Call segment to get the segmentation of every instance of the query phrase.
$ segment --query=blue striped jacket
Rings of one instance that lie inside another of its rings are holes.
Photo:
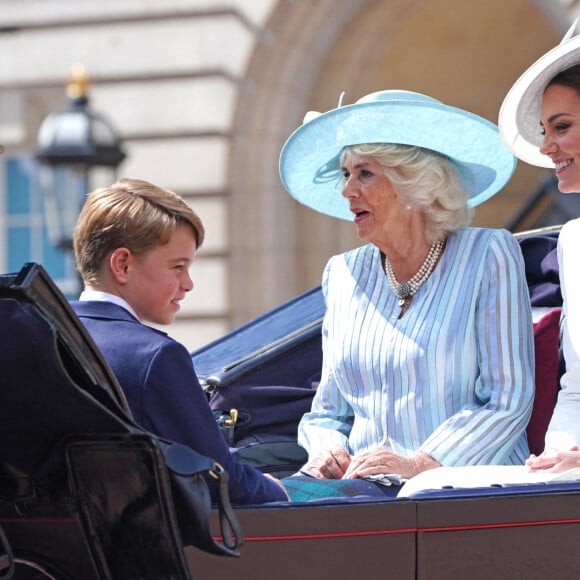
[[[443,254],[433,273],[418,291],[404,316],[398,320],[400,308],[383,271],[378,248],[370,244],[331,258],[325,268],[322,285],[327,308],[323,326],[323,364],[322,377],[310,412],[304,415],[299,426],[299,442],[312,455],[334,446],[343,446],[352,454],[380,445],[406,457],[420,451],[431,456],[444,465],[521,464],[529,454],[525,431],[531,412],[534,393],[534,358],[532,317],[522,255],[517,240],[506,230],[464,228],[450,235]]]

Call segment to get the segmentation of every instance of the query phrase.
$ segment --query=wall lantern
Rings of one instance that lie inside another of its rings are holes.
[[[44,202],[45,216],[49,238],[54,245],[63,250],[72,250],[72,231],[87,193],[98,187],[108,185],[115,181],[117,169],[125,157],[120,138],[107,120],[89,109],[88,89],[89,79],[83,65],[75,65],[67,89],[69,104],[68,110],[49,114],[42,123],[38,135],[36,158],[39,163],[40,181]]]

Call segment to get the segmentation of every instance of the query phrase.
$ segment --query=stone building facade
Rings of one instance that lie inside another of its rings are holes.
[[[539,55],[556,44],[580,10],[580,1],[565,0],[251,0],[0,0],[0,146],[0,272],[8,271],[15,242],[6,233],[17,218],[7,208],[18,195],[19,179],[9,179],[8,171],[15,159],[28,177],[35,175],[34,153],[39,126],[48,113],[66,106],[64,90],[73,63],[83,63],[91,79],[90,106],[110,120],[122,137],[127,153],[118,175],[149,180],[181,193],[201,216],[207,228],[207,240],[192,268],[195,286],[170,333],[192,349],[218,337],[234,327],[319,283],[322,268],[329,256],[359,244],[349,223],[340,223],[298,206],[282,189],[278,175],[278,155],[283,142],[300,123],[306,111],[334,109],[343,90],[346,104],[376,90],[396,88],[422,92],[495,121],[501,100],[513,81]],[[475,224],[503,228],[545,173],[520,164],[512,181],[501,194],[478,209]],[[29,260],[39,259],[31,242]]]

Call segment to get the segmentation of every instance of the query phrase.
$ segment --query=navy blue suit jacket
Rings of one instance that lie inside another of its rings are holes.
[[[170,440],[184,444],[220,463],[229,474],[229,491],[232,502],[244,504],[286,500],[285,494],[276,484],[250,465],[239,463],[231,453],[217,425],[204,392],[195,373],[190,355],[184,346],[164,333],[141,323],[122,307],[109,302],[89,301],[75,301],[70,304],[91,335],[115,374],[124,392],[135,421],[146,430]],[[216,490],[210,481],[214,498]]]

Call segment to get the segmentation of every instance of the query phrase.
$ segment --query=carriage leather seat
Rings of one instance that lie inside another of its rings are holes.
[[[134,423],[122,391],[106,362],[62,294],[41,266],[29,262],[16,274],[0,275],[0,539],[7,539],[0,546],[0,562],[4,568],[17,565],[17,578],[83,578],[87,580],[137,577],[151,580],[192,578],[184,554],[184,528],[175,508],[178,498],[183,512],[191,516],[183,502],[189,490],[176,492],[175,481],[194,479],[197,472],[209,473],[208,469],[193,471],[193,464],[215,466],[214,461],[191,451],[192,456],[173,452],[178,446],[153,436]],[[193,540],[207,541],[207,551],[237,556],[236,551],[215,542],[208,530]],[[210,510],[209,489],[196,487],[202,494],[195,510],[207,500],[207,515]]]

